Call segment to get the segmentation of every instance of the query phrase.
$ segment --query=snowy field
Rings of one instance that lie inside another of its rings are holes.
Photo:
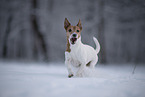
[[[50,64],[42,63],[34,63],[6,62],[0,62],[0,97],[145,97],[145,67],[138,65],[135,71],[135,74],[132,74],[133,67],[130,65],[124,65],[120,66],[110,65],[106,66],[102,65],[97,65],[95,71],[89,71],[88,69],[89,76],[84,78],[67,78],[67,72],[66,68],[63,64],[59,64],[49,63]]]

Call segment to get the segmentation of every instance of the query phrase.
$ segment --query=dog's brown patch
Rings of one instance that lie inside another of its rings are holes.
[[[79,21],[77,25],[80,29],[81,31],[82,29],[82,27],[80,19],[79,20]]]
[[[67,19],[68,18],[65,18],[64,25],[65,30],[67,30],[67,28],[71,25]]]
[[[66,50],[67,52],[71,52],[69,40],[67,37],[67,46]]]
[[[76,32],[78,34],[78,38],[80,38],[82,29],[81,21],[79,20],[78,24],[76,25],[78,26],[72,26],[67,19],[68,18],[65,18],[64,25],[65,31],[66,29],[67,41],[67,46],[66,50],[67,52],[71,52],[69,40],[69,36],[73,33]],[[79,32],[78,33],[78,31],[79,31]]]

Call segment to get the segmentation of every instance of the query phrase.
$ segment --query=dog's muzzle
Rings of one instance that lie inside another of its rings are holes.
[[[77,39],[78,38],[71,38],[70,41],[71,39],[71,44],[75,44],[75,43]]]
[[[71,40],[70,38],[71,44],[75,44],[75,43],[77,40],[76,36],[77,38],[77,34],[73,34]]]

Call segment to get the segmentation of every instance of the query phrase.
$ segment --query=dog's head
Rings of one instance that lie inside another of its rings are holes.
[[[76,26],[72,26],[67,19],[68,18],[65,18],[64,25],[65,31],[66,29],[67,39],[69,40],[70,44],[73,44],[71,45],[75,44],[80,37],[82,29],[81,21],[79,20],[78,24]]]

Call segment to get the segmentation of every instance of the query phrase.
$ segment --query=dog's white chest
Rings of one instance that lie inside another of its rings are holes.
[[[70,53],[72,61],[74,61],[73,64],[75,61],[76,64],[81,62],[79,62],[80,56],[80,52],[79,54],[76,50],[75,52],[72,52]]]
[[[80,49],[72,48],[70,53],[71,59],[71,64],[76,67],[80,66],[80,65],[82,61],[81,62],[82,51],[81,53]]]
[[[81,49],[81,45],[77,45],[79,46],[74,47],[76,46],[72,46],[71,48],[71,52],[70,53],[71,57],[75,60],[80,60],[81,58],[82,55],[83,57],[82,53],[83,55],[82,51],[83,52]]]

